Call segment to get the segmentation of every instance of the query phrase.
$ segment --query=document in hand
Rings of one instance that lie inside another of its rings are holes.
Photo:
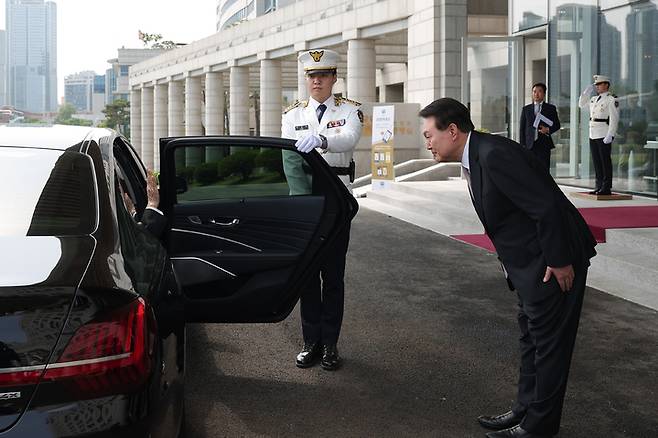
[[[533,123],[533,128],[538,128],[540,123],[544,123],[545,124],[549,127],[553,127],[553,122],[542,114],[541,113],[537,113],[536,117]]]

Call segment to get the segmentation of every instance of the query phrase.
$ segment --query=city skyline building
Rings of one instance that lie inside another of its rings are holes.
[[[65,87],[64,102],[73,105],[79,113],[97,114],[96,115],[102,114],[105,104],[105,75],[99,75],[92,71],[85,71],[74,74],[67,75],[64,80]]]
[[[57,6],[53,1],[37,0],[6,0],[6,84],[6,100],[8,104],[20,110],[35,113],[46,113],[56,111],[58,106],[57,99]]]

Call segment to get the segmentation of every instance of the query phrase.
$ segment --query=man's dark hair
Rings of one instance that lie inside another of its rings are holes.
[[[458,101],[451,98],[441,98],[431,103],[420,111],[419,116],[425,118],[434,117],[437,129],[442,131],[448,128],[450,124],[454,123],[461,132],[467,133],[474,130],[474,126],[471,120],[468,108]]]
[[[536,82],[538,83],[533,84],[532,89],[536,88],[534,87],[538,87],[542,88],[542,89],[545,94],[547,90],[547,86],[544,83],[540,82]]]

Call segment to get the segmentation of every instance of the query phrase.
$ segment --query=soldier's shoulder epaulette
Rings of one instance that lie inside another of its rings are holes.
[[[296,100],[296,101],[285,109],[284,108],[283,114],[285,114],[292,110],[293,109],[302,106],[306,106],[306,101],[304,101]]]
[[[335,97],[335,103],[337,107],[343,103],[349,103],[356,106],[360,106],[362,105],[360,102],[352,100],[347,98],[341,97]]]

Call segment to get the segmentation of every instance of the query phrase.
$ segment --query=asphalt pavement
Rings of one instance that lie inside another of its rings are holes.
[[[280,324],[244,325],[189,325],[188,330],[188,356],[186,384],[187,438],[228,437],[485,437],[476,420],[477,415],[502,413],[509,408],[514,398],[518,366],[517,352],[516,295],[508,290],[495,256],[479,249],[367,209],[361,209],[353,224],[347,265],[345,318],[339,348],[345,363],[339,371],[329,372],[317,367],[304,370],[296,368],[293,360],[301,345],[301,328],[298,308]],[[587,290],[564,409],[561,438],[658,438],[658,312],[592,289]]]

